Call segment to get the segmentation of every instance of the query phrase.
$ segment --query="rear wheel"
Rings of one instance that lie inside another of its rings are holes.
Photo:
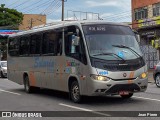
[[[160,88],[160,74],[158,74],[157,76],[156,74],[155,82],[156,86]]]
[[[79,85],[77,81],[75,81],[71,83],[70,92],[70,96],[72,101],[76,103],[80,103],[82,98],[80,94],[80,90]]]
[[[129,93],[128,95],[119,95],[124,99],[128,99],[132,97],[133,95],[133,93]]]
[[[26,76],[24,78],[24,88],[27,93],[32,93],[33,91],[33,87],[31,87],[29,82],[29,78],[30,77]]]

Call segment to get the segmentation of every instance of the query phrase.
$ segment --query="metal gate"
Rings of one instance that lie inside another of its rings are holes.
[[[153,69],[154,67],[158,62],[158,57],[157,50],[151,46],[150,42],[152,42],[148,39],[149,40],[141,39],[141,44],[140,42],[141,48],[141,49],[143,53],[144,60],[145,60],[147,64],[149,69]]]

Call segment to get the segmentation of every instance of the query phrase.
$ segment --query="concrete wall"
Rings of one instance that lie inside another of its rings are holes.
[[[19,30],[27,30],[31,28],[31,26],[34,27],[34,26],[38,26],[44,24],[46,24],[46,15],[34,14],[24,14],[23,20],[21,25],[19,26]]]

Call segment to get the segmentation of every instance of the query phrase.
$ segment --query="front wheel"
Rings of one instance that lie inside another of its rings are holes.
[[[156,86],[160,88],[160,74],[158,74],[155,79],[155,82]]]
[[[133,95],[133,93],[129,93],[128,95],[119,95],[124,99],[128,99],[132,97]]]
[[[81,102],[81,98],[82,98],[80,94],[80,90],[79,85],[77,81],[75,81],[71,83],[70,94],[71,100],[76,103],[80,103]]]

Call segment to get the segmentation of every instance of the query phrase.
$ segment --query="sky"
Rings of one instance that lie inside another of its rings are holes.
[[[68,20],[76,20],[91,19],[95,20],[99,18],[100,19],[111,22],[131,22],[131,0],[65,0],[65,19]],[[61,16],[62,6],[61,8],[62,3],[61,0],[0,0],[0,4],[5,4],[5,7],[16,9],[16,10],[25,14],[46,14],[47,16],[47,20],[48,24],[50,22],[57,21],[61,20]]]

